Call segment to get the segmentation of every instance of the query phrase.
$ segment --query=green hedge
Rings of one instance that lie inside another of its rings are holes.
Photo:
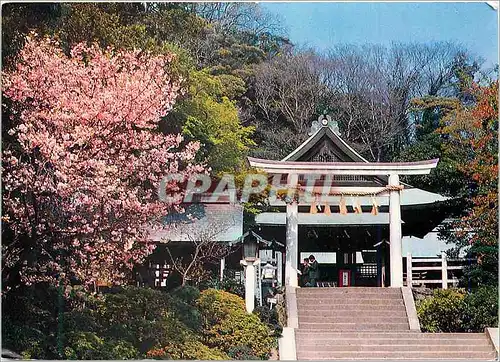
[[[246,313],[244,300],[242,298],[230,293],[221,290],[207,289],[201,293],[198,301],[198,305],[203,318],[204,330],[203,328],[204,341],[208,346],[228,352],[237,347],[246,346],[252,351],[253,355],[263,359],[267,359],[276,343],[275,333],[266,323],[262,322],[256,314],[250,314]]]
[[[43,290],[33,290],[16,295],[4,296],[3,301],[4,313],[2,317],[3,346],[21,354],[26,358],[41,359],[141,359],[145,358],[166,359],[199,359],[206,360],[267,358],[276,343],[276,332],[273,328],[272,314],[265,316],[268,320],[261,321],[258,315],[246,313],[244,300],[237,295],[214,289],[208,289],[200,293],[195,287],[182,287],[168,293],[148,288],[130,287],[118,288],[104,295],[89,294],[79,287],[67,288],[63,295],[58,295],[58,291],[50,288]]]
[[[417,312],[420,322],[422,330],[426,332],[453,332],[461,330],[463,323],[462,319],[463,311],[463,300],[465,297],[465,293],[461,290],[445,289],[447,290],[435,290],[431,298],[427,298],[417,303]]]
[[[280,322],[278,313],[276,308],[271,309],[267,306],[263,305],[265,306],[260,306],[255,308],[253,313],[257,315],[262,322],[266,323],[273,332],[274,337],[280,337],[283,330],[283,326]]]
[[[156,359],[171,359],[194,360],[227,360],[231,358],[225,353],[215,348],[211,348],[198,341],[189,341],[184,343],[175,345],[176,344],[169,344],[163,347],[151,350],[147,354],[147,358]]]
[[[474,292],[468,294],[464,299],[464,312],[463,319],[464,325],[467,331],[482,331],[487,327],[498,327],[498,303],[499,301],[498,288],[490,287],[481,287]]]
[[[427,332],[483,332],[485,327],[498,327],[498,288],[488,287],[483,287],[469,293],[462,289],[448,289],[444,290],[438,289],[433,292],[432,296],[417,302],[417,311],[422,331]]]
[[[129,342],[121,340],[114,340],[100,337],[92,332],[73,332],[68,337],[67,345],[64,350],[64,357],[67,359],[136,359],[140,357],[139,351]]]

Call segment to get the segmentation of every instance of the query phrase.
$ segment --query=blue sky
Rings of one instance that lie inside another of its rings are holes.
[[[358,2],[330,3],[297,2],[269,3],[261,2],[262,6],[272,12],[280,14],[288,31],[289,38],[294,44],[310,46],[320,50],[325,50],[337,43],[352,43],[356,44],[371,43],[388,45],[392,42],[412,42],[455,41],[462,44],[474,54],[486,59],[485,68],[498,63],[498,13],[485,3],[390,3]]]

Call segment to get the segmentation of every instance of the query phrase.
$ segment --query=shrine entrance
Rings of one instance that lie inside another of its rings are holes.
[[[438,159],[415,162],[394,163],[368,162],[341,138],[338,124],[328,116],[322,116],[313,123],[307,140],[281,161],[260,159],[248,157],[249,165],[268,174],[270,183],[279,191],[269,198],[274,211],[257,214],[255,221],[262,229],[262,236],[270,240],[274,239],[285,244],[284,285],[299,286],[300,265],[305,254],[316,254],[323,271],[321,278],[342,285],[361,285],[403,287],[403,258],[402,254],[403,220],[402,215],[411,211],[424,209],[446,200],[443,196],[422,190],[400,182],[400,175],[428,175],[437,165]],[[433,230],[432,223],[412,218],[406,229],[407,235]]]
[[[314,255],[320,266],[320,285],[329,286],[343,286],[340,281],[342,272],[348,271],[350,275],[348,286],[390,286],[389,261],[389,245],[387,241],[389,236],[389,225],[354,225],[347,227],[324,227],[301,225],[298,228],[298,251],[297,260],[298,270],[302,270],[302,265],[304,258]],[[260,233],[268,238],[276,240],[286,239],[285,228],[262,226]],[[299,286],[303,283],[299,275]],[[284,283],[284,279],[280,278],[280,283]]]
[[[388,286],[390,281],[386,263],[389,258],[389,252],[386,241],[389,235],[388,226],[379,225],[365,226],[353,226],[347,227],[299,227],[298,245],[299,251],[299,265],[303,262],[304,258],[314,255],[320,266],[320,284],[325,281],[324,285],[347,286]],[[341,281],[347,272],[349,282]]]

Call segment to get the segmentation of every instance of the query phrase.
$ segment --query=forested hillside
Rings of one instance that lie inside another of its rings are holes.
[[[338,120],[343,137],[368,159],[374,161],[387,161],[399,157],[406,148],[437,127],[421,112],[413,112],[412,99],[428,97],[449,97],[466,100],[468,88],[473,80],[492,71],[481,68],[482,61],[458,43],[394,44],[386,47],[370,44],[359,46],[344,44],[331,44],[331,50],[320,54],[313,49],[298,48],[289,42],[279,16],[265,12],[256,3],[203,3],[93,4],[6,4],[4,11],[3,58],[5,65],[13,64],[13,58],[23,44],[23,37],[32,28],[40,34],[55,36],[66,49],[81,41],[120,48],[176,54],[175,72],[183,81],[185,92],[165,121],[165,131],[181,131],[188,136],[201,140],[206,147],[199,157],[207,157],[214,171],[228,171],[239,167],[243,155],[249,152],[256,156],[278,159],[285,156],[306,138],[311,122],[326,111]]]

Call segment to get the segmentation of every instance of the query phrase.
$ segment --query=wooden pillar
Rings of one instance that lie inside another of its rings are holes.
[[[294,287],[298,286],[297,270],[298,266],[298,205],[296,201],[294,201],[287,203],[286,210],[286,244],[285,267],[285,285],[289,285]]]
[[[442,289],[447,289],[448,287],[448,276],[447,259],[445,251],[444,253],[443,251],[441,255],[442,263]]]
[[[390,228],[390,271],[391,287],[403,287],[403,274],[402,251],[402,240],[401,217],[400,194],[400,190],[391,190],[389,198],[389,213],[390,220],[389,224]],[[397,174],[389,175],[389,186],[399,186],[399,177]]]

